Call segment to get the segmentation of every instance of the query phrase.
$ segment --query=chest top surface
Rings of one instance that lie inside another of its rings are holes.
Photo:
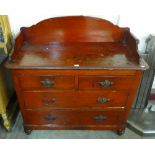
[[[15,46],[13,52],[6,64],[7,67],[13,69],[29,69],[33,68],[46,69],[111,69],[144,70],[148,68],[148,66],[143,59],[139,57],[137,50],[137,43],[135,38],[131,34],[128,28],[121,28],[103,19],[95,18],[91,17],[77,16],[72,16],[66,17],[53,18],[42,21],[37,24],[27,28],[21,28],[21,31],[17,38],[16,37]]]

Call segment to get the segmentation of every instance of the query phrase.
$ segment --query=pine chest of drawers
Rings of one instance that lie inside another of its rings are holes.
[[[105,20],[96,18],[79,16],[73,17],[64,17],[49,19],[41,22],[29,28],[22,28],[21,32],[17,38],[14,50],[5,66],[11,69],[17,94],[23,118],[23,124],[26,133],[30,133],[32,130],[45,129],[74,129],[109,130],[117,131],[118,134],[122,134],[124,131],[129,112],[135,97],[140,81],[142,71],[148,68],[147,64],[139,56],[137,52],[137,43],[127,28],[121,28]]]

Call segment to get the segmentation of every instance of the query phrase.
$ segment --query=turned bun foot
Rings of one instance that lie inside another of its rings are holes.
[[[25,134],[30,135],[32,131],[31,129],[24,128],[24,130]]]
[[[117,130],[117,135],[121,136],[125,133],[125,129],[119,129],[121,130]]]

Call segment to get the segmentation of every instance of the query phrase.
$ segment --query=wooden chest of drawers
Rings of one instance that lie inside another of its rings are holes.
[[[105,20],[88,17],[83,17],[65,17],[46,20],[36,25],[29,28],[23,28],[20,34],[17,38],[14,52],[6,64],[7,67],[13,69],[12,72],[22,114],[23,118],[25,132],[29,134],[32,130],[39,129],[81,129],[104,130],[114,130],[121,134],[124,132],[127,118],[137,90],[139,85],[142,72],[142,70],[147,69],[147,64],[141,59],[137,53],[137,47],[136,40],[132,37],[127,29],[120,28]],[[80,29],[75,24],[71,29],[70,25],[77,22]],[[42,38],[39,38],[39,34],[42,34]],[[86,30],[85,24],[89,25]]]

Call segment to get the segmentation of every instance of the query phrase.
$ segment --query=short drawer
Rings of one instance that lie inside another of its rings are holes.
[[[58,89],[63,90],[67,90],[74,89],[75,85],[75,80],[74,76],[60,76],[54,75],[56,76],[48,75],[22,75],[18,78],[20,78],[20,84],[22,89],[25,90],[60,90]]]
[[[25,122],[26,124],[41,125],[51,124],[52,125],[121,125],[123,120],[123,116],[124,112],[122,111],[95,111],[77,110],[54,110],[52,111],[26,111],[26,117]]]
[[[26,109],[33,109],[42,108],[40,109],[47,108],[66,108],[85,107],[99,107],[103,108],[120,107],[125,107],[125,104],[127,100],[128,94],[128,92],[120,91],[103,91],[99,92],[24,92],[24,96],[25,104]]]
[[[134,79],[134,76],[80,76],[79,79],[79,89],[82,90],[130,90],[128,89],[132,88],[132,83]]]

